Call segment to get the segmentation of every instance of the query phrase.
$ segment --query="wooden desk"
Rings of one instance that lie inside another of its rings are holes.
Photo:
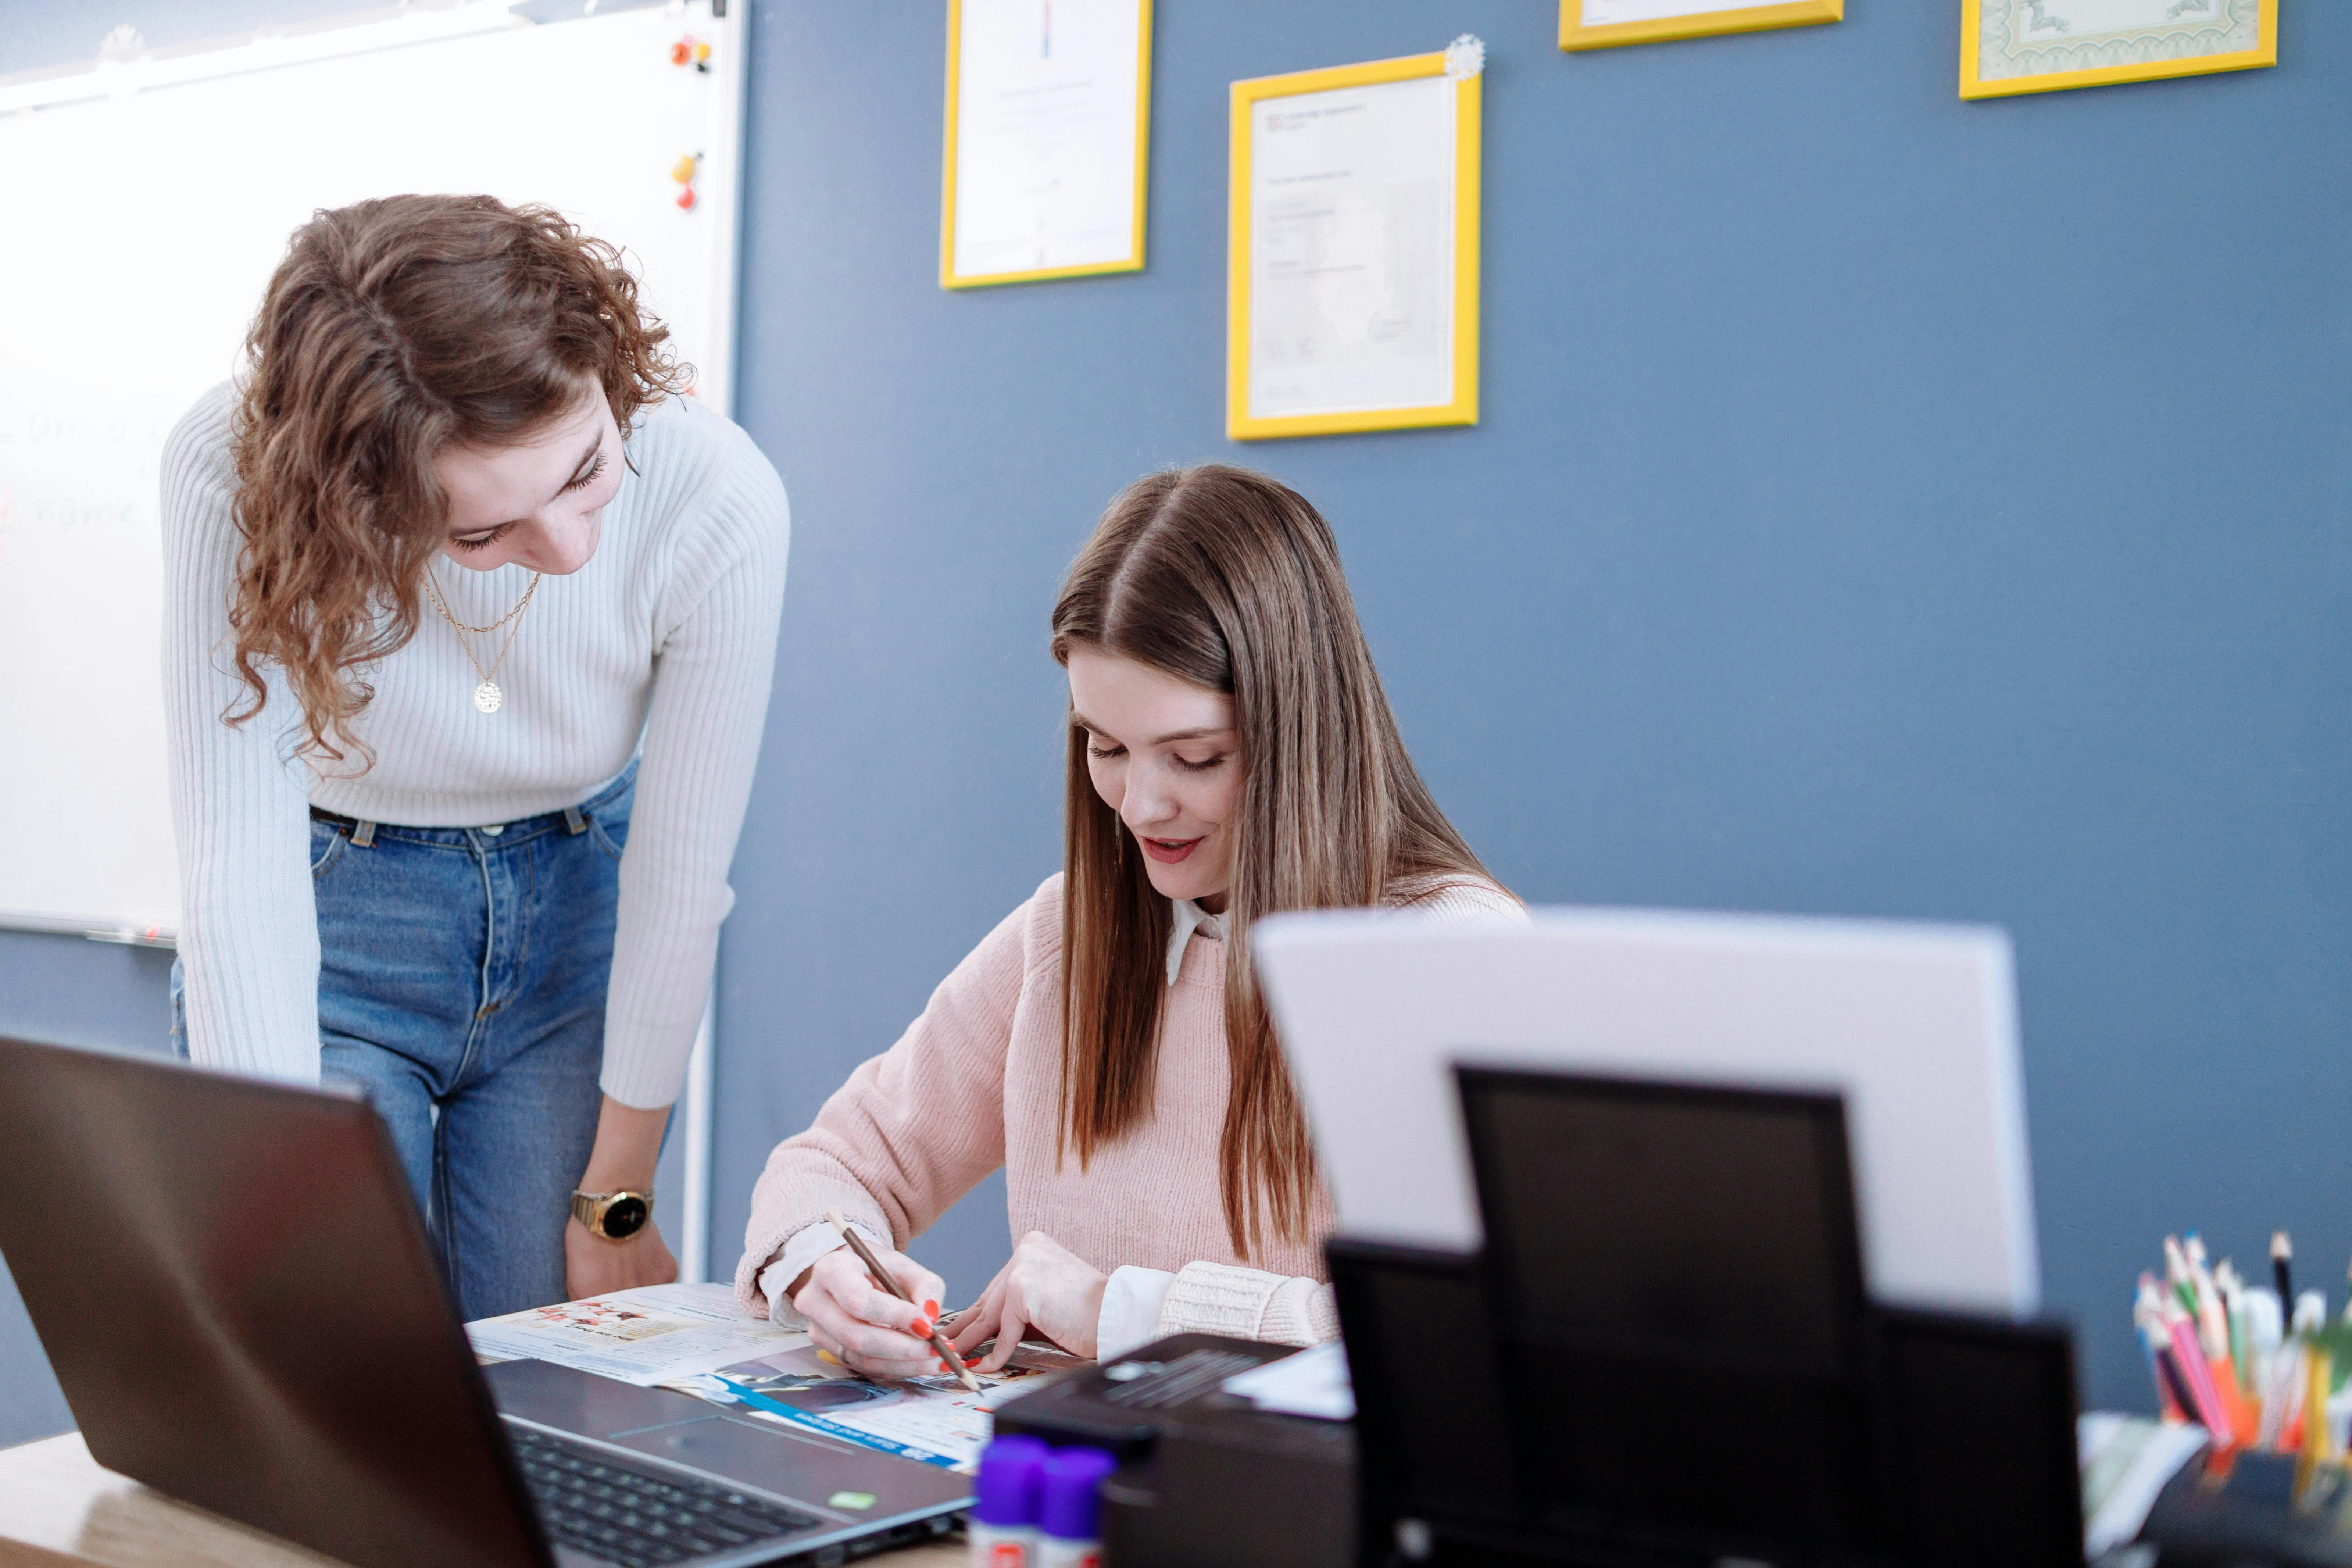
[[[0,1451],[0,1568],[69,1568],[89,1563],[121,1568],[341,1568],[336,1561],[187,1505],[97,1465],[77,1432]],[[920,1545],[865,1560],[895,1568],[946,1568],[968,1561],[968,1548],[961,1541]]]

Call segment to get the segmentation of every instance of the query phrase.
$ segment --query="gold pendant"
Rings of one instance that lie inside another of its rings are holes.
[[[478,710],[486,714],[499,710],[503,703],[503,694],[499,687],[493,681],[486,679],[473,692],[473,701]]]

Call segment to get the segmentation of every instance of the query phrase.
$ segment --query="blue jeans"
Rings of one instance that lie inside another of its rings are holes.
[[[571,1195],[592,1151],[598,1117],[606,993],[614,943],[620,857],[628,827],[635,764],[580,807],[488,828],[373,827],[311,821],[311,856],[320,948],[319,1002],[322,1078],[358,1086],[386,1122],[464,1318],[471,1321],[565,1299],[564,1231]],[[173,966],[174,1047],[187,1053],[178,965]]]

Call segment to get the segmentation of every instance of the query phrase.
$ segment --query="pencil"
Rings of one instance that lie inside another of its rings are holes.
[[[2199,1423],[2205,1426],[2217,1448],[2226,1448],[2234,1445],[2234,1425],[2222,1405],[2218,1387],[2200,1346],[2195,1323],[2186,1313],[2173,1308],[2165,1313],[2166,1327],[2171,1338],[2175,1359],[2194,1399],[2194,1413]]]
[[[884,1268],[858,1234],[850,1227],[837,1210],[828,1209],[826,1217],[880,1284],[903,1301],[917,1305],[900,1283]],[[952,1368],[961,1384],[973,1394],[982,1393],[982,1387],[934,1322],[930,1327],[929,1341],[943,1363]]]
[[[2291,1311],[2294,1300],[2291,1286],[2292,1243],[2287,1232],[2277,1229],[2272,1237],[2270,1250],[2274,1283],[2284,1310]]]
[[[2165,1405],[2168,1417],[2176,1416],[2182,1423],[2197,1422],[2195,1397],[2184,1383],[2174,1357],[2168,1350],[2158,1350],[2155,1353],[2161,1405]]]
[[[2306,1364],[2309,1381],[2305,1401],[2305,1426],[2303,1452],[2314,1463],[2325,1461],[2331,1454],[2331,1434],[2326,1404],[2332,1379],[2332,1359],[2327,1352],[2315,1346],[2307,1352]]]
[[[2244,1301],[2242,1282],[2231,1261],[2225,1258],[2215,1271],[2215,1283],[2221,1299],[2226,1321],[2230,1355],[2234,1367],[2241,1394],[2251,1395],[2255,1393],[2254,1359],[2251,1344],[2250,1325]]]
[[[2231,1352],[2226,1312],[2213,1275],[2207,1266],[2207,1253],[2199,1234],[2191,1232],[2183,1247],[2189,1271],[2193,1303],[2190,1310],[2199,1328],[2200,1345],[2210,1363],[2228,1360]]]
[[[2193,1319],[2198,1310],[2198,1305],[2189,1265],[2183,1247],[2178,1237],[2168,1236],[2164,1240],[2167,1282],[2174,1297]]]
[[[2151,1272],[2141,1273],[2133,1317],[2155,1384],[2160,1409],[2168,1419],[2184,1421],[2189,1419],[2190,1403],[2184,1397],[2176,1397],[2175,1380],[2177,1375],[2169,1365],[2168,1337],[2162,1329],[2159,1289]]]

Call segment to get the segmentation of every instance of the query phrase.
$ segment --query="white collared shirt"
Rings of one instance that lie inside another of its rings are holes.
[[[1192,900],[1172,899],[1173,925],[1166,958],[1167,984],[1172,986],[1178,979],[1184,952],[1194,931],[1213,940],[1222,941],[1225,933],[1221,916],[1204,911]]]

